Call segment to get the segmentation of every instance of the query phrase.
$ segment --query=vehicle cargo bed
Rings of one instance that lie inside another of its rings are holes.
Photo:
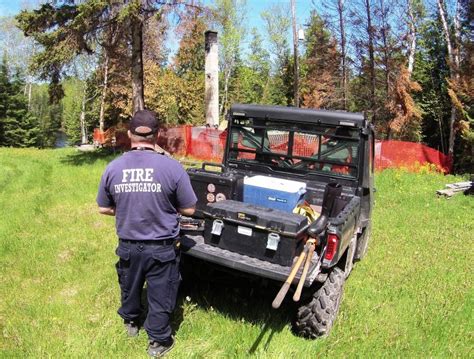
[[[284,282],[291,271],[291,267],[275,264],[262,260],[233,252],[204,243],[204,237],[200,235],[186,235],[181,238],[181,248],[185,254],[198,258],[233,269],[274,280]],[[315,280],[319,271],[317,268],[319,259],[316,252],[313,257],[308,275],[305,281],[305,287],[310,286]],[[297,284],[301,274],[303,265],[295,277],[293,284]]]

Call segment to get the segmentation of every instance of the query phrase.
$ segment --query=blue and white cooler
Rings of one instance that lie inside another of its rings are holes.
[[[259,175],[251,177],[245,177],[244,179],[243,202],[281,210],[291,213],[296,206],[302,201],[306,192],[306,183],[297,181],[290,180]]]

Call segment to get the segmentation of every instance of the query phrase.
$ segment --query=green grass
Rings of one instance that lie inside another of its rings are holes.
[[[253,356],[259,358],[372,357],[474,357],[474,307],[472,259],[474,255],[474,197],[458,195],[449,200],[436,197],[435,190],[443,188],[445,183],[464,180],[458,177],[387,170],[376,176],[377,193],[372,237],[367,257],[357,265],[346,285],[339,316],[329,337],[313,341],[292,336],[289,324],[290,312],[284,309],[274,312],[270,304],[276,290],[220,284],[214,288],[206,284],[183,288],[173,322],[178,344],[168,358],[228,358]],[[78,153],[74,150],[36,150],[0,149],[0,271],[0,357],[146,358],[146,334],[134,339],[126,338],[118,315],[119,293],[114,266],[116,241],[113,218],[98,215],[94,201],[100,176],[111,156]]]

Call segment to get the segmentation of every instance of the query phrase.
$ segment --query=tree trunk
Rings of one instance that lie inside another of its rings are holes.
[[[445,39],[448,51],[449,63],[450,70],[453,70],[453,66],[454,62],[452,45],[447,21],[447,16],[444,9],[444,0],[437,0],[438,7],[442,24],[443,28],[443,32]]]
[[[382,23],[381,33],[383,46],[383,63],[385,67],[385,88],[387,99],[390,91],[390,73],[391,69],[389,55],[390,57],[387,39],[388,34],[387,13],[385,7],[384,0],[380,0],[380,16]]]
[[[132,82],[133,113],[144,109],[144,105],[143,64],[143,22],[135,16],[131,22],[132,42],[132,54],[131,56],[132,64],[131,68]]]
[[[456,78],[459,79],[460,61],[460,53],[461,43],[460,45],[461,39],[461,28],[460,21],[461,13],[460,15],[461,7],[459,1],[460,0],[456,0],[456,11],[454,19],[454,41],[455,45],[453,50],[454,54],[453,53],[454,62],[456,69]],[[471,28],[472,30],[472,26],[471,24]],[[471,39],[472,41],[472,36]]]
[[[454,152],[455,132],[456,113],[456,109],[453,103],[451,107],[450,124],[449,136],[448,147],[448,154],[451,158],[452,157]]]
[[[379,15],[381,23],[381,35],[383,47],[382,46],[381,52],[383,53],[382,62],[384,66],[385,95],[387,99],[391,97],[390,90],[390,78],[391,70],[390,55],[390,51],[388,41],[389,31],[389,27],[387,23],[388,11],[385,6],[384,0],[380,0],[379,3],[380,7],[379,11]],[[390,125],[390,122],[383,125],[386,125],[387,133],[387,139],[391,140],[392,133]]]
[[[343,102],[343,109],[346,110],[347,108],[347,68],[346,61],[346,39],[345,35],[344,16],[344,0],[338,0],[338,8],[339,22],[340,30],[341,52],[341,56],[342,78]]]
[[[223,100],[221,104],[221,108],[220,113],[223,115],[225,115],[224,111],[226,110],[228,94],[228,86],[231,73],[231,68],[230,68],[224,71],[224,96]]]
[[[291,8],[292,22],[293,36],[294,58],[294,106],[299,108],[299,80],[298,57],[298,42],[296,25],[295,4],[295,0],[291,0]]]
[[[85,120],[85,116],[86,98],[86,94],[87,88],[84,84],[83,93],[83,95],[81,109],[80,119],[81,137],[81,144],[87,144],[88,141],[87,136],[87,132]]]
[[[365,0],[367,19],[368,46],[369,55],[370,77],[370,109],[372,113],[372,121],[375,125],[375,89],[376,85],[375,70],[374,47],[373,31],[371,15],[371,8],[369,0]]]
[[[437,120],[438,120],[440,134],[441,150],[444,155],[445,153],[445,141],[443,132],[442,119],[442,115],[439,113],[442,111],[438,110],[438,116]]]
[[[448,55],[449,59],[448,62],[450,71],[450,75],[451,81],[456,82],[459,76],[458,69],[457,65],[459,60],[455,56],[450,36],[446,13],[445,10],[444,0],[437,0],[438,8],[443,28],[443,31],[448,51]],[[448,155],[452,158],[454,151],[455,130],[456,114],[456,109],[454,103],[451,101],[450,131],[449,135],[448,148]]]
[[[32,95],[32,84],[30,80],[29,80],[27,85],[28,87],[28,111],[32,110],[31,109]]]
[[[109,58],[107,54],[107,52],[105,52],[104,69],[104,77],[102,89],[101,100],[100,110],[99,121],[99,128],[102,133],[104,130],[104,123],[105,105],[105,101],[107,92],[108,82],[108,66]]]
[[[408,59],[408,75],[410,80],[414,67],[416,48],[416,35],[415,18],[413,10],[413,0],[408,0],[407,3],[408,7],[409,25],[409,39],[410,39]]]

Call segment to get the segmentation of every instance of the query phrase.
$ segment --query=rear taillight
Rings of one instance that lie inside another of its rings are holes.
[[[333,234],[328,234],[327,244],[326,251],[324,258],[326,260],[331,261],[333,258],[337,250],[339,239],[337,235]]]

